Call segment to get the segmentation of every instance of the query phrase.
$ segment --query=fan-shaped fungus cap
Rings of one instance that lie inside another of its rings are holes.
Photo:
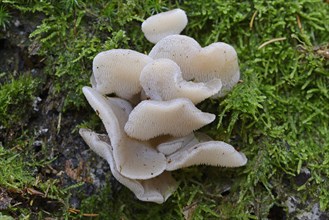
[[[167,156],[167,160],[168,164],[166,170],[170,171],[178,169],[195,165],[210,165],[214,166],[235,167],[243,166],[247,163],[247,159],[245,155],[237,151],[230,145],[224,142],[218,141],[211,141],[203,142],[195,144],[196,141],[191,141],[189,144],[172,154]]]
[[[196,104],[217,93],[218,93],[222,86],[221,79],[213,79],[208,82],[202,82],[198,83],[190,82],[185,81],[182,77],[182,74],[179,66],[173,61],[169,59],[164,59],[155,60],[144,67],[140,76],[140,82],[142,86],[147,97],[153,100],[163,100],[165,101],[177,98],[187,98],[191,100],[195,104]]]
[[[118,97],[123,98],[128,100],[132,99],[134,95],[138,94],[142,90],[139,81],[140,73],[146,64],[152,61],[152,59],[146,55],[132,50],[126,49],[112,49],[114,50],[105,51],[100,53],[94,58],[93,63],[93,74],[91,78],[91,82],[94,89],[95,89],[102,94],[106,94],[115,93]]]
[[[149,143],[135,140],[127,136],[124,131],[123,128],[128,119],[128,115],[132,108],[128,102],[124,100],[116,98],[106,98],[95,90],[89,87],[84,87],[83,92],[89,103],[99,116],[103,123],[109,136],[113,150],[113,155],[116,166],[121,174],[126,177],[134,179],[150,179],[162,173],[165,169],[166,163],[164,155],[153,148]]]
[[[215,115],[209,113],[205,113],[196,108],[190,100],[185,98],[180,98],[168,101],[163,101],[145,100],[140,103],[133,109],[125,126],[124,129],[129,136],[141,140],[148,140],[155,137],[168,134],[177,137],[186,135],[200,128],[205,125],[211,123],[215,119]]]
[[[165,172],[158,176],[154,178],[146,180],[141,180],[131,179],[124,176],[120,173],[116,166],[113,155],[112,147],[110,144],[107,136],[98,134],[87,129],[80,129],[79,132],[82,137],[90,148],[100,156],[107,160],[111,170],[112,174],[120,183],[124,185],[128,188],[135,194],[138,199],[143,201],[154,202],[160,204],[166,201],[167,199],[177,187],[176,181],[174,180],[169,172]]]
[[[155,43],[156,43],[163,38],[167,36],[175,34],[179,34],[186,26],[188,21],[186,14],[183,10],[179,9],[176,9],[157,14],[146,19],[142,24],[142,30],[145,36],[150,42]]]
[[[181,69],[184,80],[193,80],[196,82],[206,82],[218,77],[222,82],[222,88],[216,96],[222,96],[232,89],[233,86],[238,82],[240,75],[237,54],[233,47],[227,44],[219,42],[218,43],[214,43],[204,48],[201,47],[193,38],[182,35],[171,35],[159,41],[152,49],[149,55],[152,59],[167,58],[173,60]]]

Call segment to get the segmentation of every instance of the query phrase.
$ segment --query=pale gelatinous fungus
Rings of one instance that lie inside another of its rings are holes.
[[[161,13],[150,17],[143,22],[141,28],[143,32],[145,37],[152,43],[156,43],[163,38],[170,35],[176,34],[180,34],[182,30],[186,27],[188,20],[185,11],[184,11],[180,9],[176,9]]]
[[[165,170],[166,160],[163,154],[157,151],[148,143],[133,139],[127,136],[123,128],[128,118],[128,114],[131,110],[131,106],[127,101],[123,100],[118,101],[118,98],[107,98],[103,96],[95,90],[89,87],[84,87],[83,92],[89,103],[96,112],[104,124],[113,148],[113,156],[117,167],[122,175],[129,178],[142,179],[148,179],[156,176],[160,174]]]
[[[173,60],[180,67],[184,79],[188,81],[192,80],[195,82],[207,82],[216,78],[222,80],[222,89],[217,94],[217,96],[222,96],[232,89],[235,84],[239,81],[240,75],[237,54],[233,47],[225,43],[219,42],[211,44],[209,46],[202,48],[197,41],[190,37],[182,35],[171,35],[159,41],[152,49],[149,54],[150,57],[154,59],[165,58]]]
[[[187,98],[191,100],[195,104],[196,104],[208,98],[217,93],[221,90],[222,84],[220,78],[214,78],[207,82],[201,82],[197,83],[190,81],[185,81],[182,76],[182,73],[179,66],[173,61],[169,59],[157,59],[152,62],[146,65],[143,69],[140,78],[140,82],[143,88],[146,95],[149,99],[163,101],[171,100],[177,98]]]
[[[92,150],[105,159],[109,163],[113,176],[121,183],[130,189],[139,200],[160,203],[164,203],[177,187],[177,183],[169,171],[200,164],[229,167],[236,167],[246,165],[247,159],[244,154],[235,150],[231,145],[220,141],[215,141],[206,135],[194,131],[215,120],[215,115],[201,111],[194,105],[210,97],[224,96],[238,81],[240,76],[237,55],[233,47],[225,43],[217,42],[203,48],[192,38],[178,34],[184,29],[187,23],[186,12],[177,9],[149,17],[142,25],[142,29],[147,39],[156,44],[148,55],[127,49],[115,49],[99,53],[94,59],[91,80],[92,88],[84,87],[83,92],[88,102],[103,122],[107,135],[101,135],[87,129],[80,129],[79,133]],[[114,93],[118,98],[104,96]]]
[[[209,141],[207,142],[201,142],[198,144],[189,144],[175,152],[167,157],[168,164],[166,170],[169,171],[176,170],[178,169],[195,165],[209,165],[214,166],[233,167],[237,167],[242,166],[246,164],[247,160],[246,156],[244,154],[237,151],[230,145],[224,142],[220,141]]]
[[[186,98],[179,98],[168,101],[145,100],[138,104],[129,115],[129,118],[124,128],[126,133],[131,137],[141,140],[147,140],[162,135],[167,135],[167,134],[178,137],[184,136],[210,123],[215,119],[215,115],[203,112],[196,108],[190,100]]]
[[[167,200],[167,199],[177,187],[177,182],[173,178],[169,172],[164,172],[160,175],[156,177],[147,180],[131,179],[124,176],[122,174],[118,169],[115,162],[113,155],[113,150],[107,135],[101,135],[94,132],[88,129],[80,129],[79,132],[82,137],[92,150],[107,161],[110,167],[112,175],[122,184],[129,188],[136,196],[140,200],[145,201],[149,201],[161,204]]]
[[[209,165],[213,166],[234,167],[244,166],[248,160],[244,154],[237,151],[230,145],[224,142],[220,141],[214,141],[208,136],[199,132],[195,132],[183,137],[178,138],[174,138],[158,145],[157,150],[166,155],[167,161],[167,166],[166,170],[169,171],[175,170],[186,167],[197,165]]]
[[[153,61],[153,59],[146,55],[132,50],[126,49],[112,49],[114,50],[105,51],[100,53],[94,58],[93,63],[93,73],[91,79],[92,85],[96,90],[102,94],[108,94],[115,93],[118,97],[130,100],[141,91],[141,86],[139,82],[140,75],[142,70],[146,64]]]

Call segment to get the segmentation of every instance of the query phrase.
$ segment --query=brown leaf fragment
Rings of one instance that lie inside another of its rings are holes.
[[[92,178],[89,176],[88,175],[88,170],[85,165],[84,161],[80,160],[77,168],[73,168],[73,165],[71,160],[67,160],[65,164],[65,173],[72,179],[78,182],[87,182],[91,183],[92,182]]]
[[[185,220],[189,220],[193,219],[193,214],[195,210],[197,207],[197,203],[195,202],[189,205],[184,207],[183,210],[183,215]]]
[[[72,179],[80,182],[81,180],[82,182],[82,179],[80,175],[83,169],[83,163],[84,162],[80,161],[78,167],[74,169],[73,166],[72,162],[71,160],[67,160],[65,164],[65,171],[68,176]]]
[[[32,188],[26,188],[27,193],[31,195],[44,196],[45,194]]]

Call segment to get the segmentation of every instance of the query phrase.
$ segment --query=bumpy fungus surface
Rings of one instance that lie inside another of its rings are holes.
[[[105,159],[109,163],[113,176],[121,183],[130,189],[139,200],[160,203],[165,201],[178,186],[169,171],[191,166],[203,164],[215,166],[236,167],[246,165],[247,159],[244,154],[237,151],[229,144],[219,141],[215,141],[205,135],[193,133],[199,128],[210,123],[215,119],[215,115],[201,111],[194,105],[210,97],[223,96],[239,81],[239,70],[236,52],[231,46],[224,43],[215,43],[203,48],[193,39],[186,36],[178,35],[187,24],[186,13],[178,9],[149,18],[143,23],[142,28],[145,35],[151,42],[158,42],[153,48],[149,55],[126,49],[115,49],[99,53],[93,60],[93,74],[91,78],[92,88],[84,87],[83,92],[90,105],[101,119],[106,129],[107,135],[101,135],[87,129],[80,129],[80,134],[93,151]],[[105,94],[115,93],[120,98],[106,97]]]

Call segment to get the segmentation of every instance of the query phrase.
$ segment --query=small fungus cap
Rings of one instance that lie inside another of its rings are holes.
[[[129,116],[129,118],[124,128],[125,132],[131,137],[141,140],[148,140],[155,137],[163,135],[171,135],[177,137],[182,137],[210,123],[215,119],[215,115],[203,112],[196,108],[190,100],[186,98],[179,98],[167,101],[144,100],[135,107]]]
[[[133,98],[137,94],[141,91],[141,87],[139,81],[140,74],[142,70],[146,64],[152,61],[150,57],[146,55],[132,50],[126,49],[113,49],[111,50],[102,52],[97,55],[96,56],[93,61],[93,74],[91,78],[91,82],[94,89],[95,89],[102,94],[108,94],[115,93],[118,97],[123,98],[129,100]]]
[[[149,54],[150,58],[156,59],[165,58],[173,60],[181,69],[183,78],[188,81],[192,80],[195,82],[207,82],[215,78],[220,79],[222,83],[222,88],[215,96],[222,96],[232,89],[233,86],[239,81],[240,75],[237,54],[233,47],[225,43],[220,42],[214,43],[206,47],[202,48],[197,41],[190,37],[182,35],[171,35],[159,41],[152,49]]]
[[[175,170],[186,167],[197,165],[209,165],[214,166],[233,167],[237,167],[245,165],[247,163],[247,159],[245,155],[235,150],[233,146],[221,141],[208,141],[195,144],[194,142],[191,142],[187,145],[171,155],[167,156],[167,160],[168,164],[166,170],[170,171]]]
[[[150,42],[155,43],[156,43],[163,38],[170,35],[182,33],[180,32],[186,27],[188,20],[185,11],[184,11],[180,9],[175,9],[166,12],[160,13],[150,17],[143,22],[142,25],[142,30],[145,36]]]
[[[158,59],[146,65],[142,71],[140,78],[140,82],[147,97],[153,100],[162,100],[166,101],[178,98],[187,98],[191,100],[195,104],[196,104],[206,99],[219,92],[222,86],[221,79],[215,78],[207,82],[201,82],[197,83],[190,81],[185,81],[182,76],[182,73],[179,66],[173,61],[169,59],[163,59]]]

